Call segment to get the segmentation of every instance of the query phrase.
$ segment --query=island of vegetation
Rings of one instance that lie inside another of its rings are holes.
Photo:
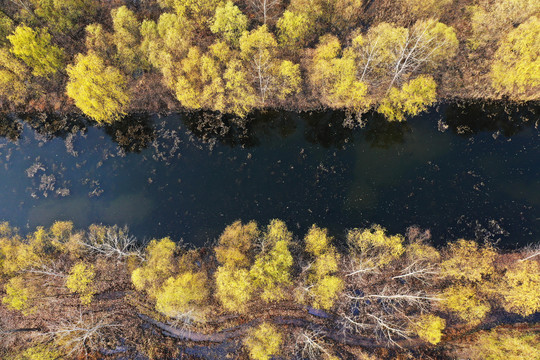
[[[359,118],[367,109],[373,109],[392,121],[401,121],[424,110],[439,99],[507,99],[519,101],[540,99],[540,3],[535,0],[372,0],[146,0],[142,1],[48,0],[8,0],[0,2],[0,109],[4,112],[80,112],[100,123],[109,123],[135,111],[207,110],[242,117],[255,109],[308,110],[326,108],[346,109]]]
[[[237,221],[227,227],[213,245],[195,249],[165,238],[141,244],[124,229],[114,226],[91,225],[86,231],[76,231],[71,222],[57,221],[49,228],[40,227],[25,237],[6,223],[0,224],[0,355],[3,359],[40,360],[123,357],[161,359],[198,359],[197,354],[212,354],[221,359],[411,359],[540,359],[538,316],[540,308],[540,252],[537,247],[502,252],[489,243],[458,239],[439,249],[430,245],[430,232],[412,226],[404,234],[389,234],[382,226],[349,229],[342,238],[332,238],[326,229],[313,225],[302,239],[296,239],[282,220],[272,220],[267,226]]]

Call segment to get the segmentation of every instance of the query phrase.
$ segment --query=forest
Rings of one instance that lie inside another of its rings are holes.
[[[129,113],[140,111],[160,112],[205,110],[242,117],[257,109],[311,110],[316,109],[344,109],[359,118],[368,110],[375,110],[389,121],[402,121],[425,110],[437,101],[454,99],[483,100],[501,99],[520,102],[540,99],[540,3],[534,0],[271,0],[112,0],[1,0],[0,5],[0,104],[2,112],[80,112],[99,123],[110,123]]]
[[[458,239],[440,248],[432,247],[430,231],[411,226],[403,234],[390,234],[380,225],[347,230],[342,237],[333,238],[326,229],[313,225],[302,239],[294,236],[283,221],[274,218],[268,225],[237,221],[226,227],[216,242],[197,248],[164,238],[142,243],[118,226],[91,225],[87,230],[75,230],[71,222],[57,221],[49,228],[39,227],[25,237],[7,223],[0,224],[0,335],[0,356],[5,359],[37,359],[114,358],[128,355],[132,358],[199,358],[194,355],[214,353],[215,358],[255,359],[429,359],[540,359],[538,316],[540,305],[540,250],[532,247],[503,252],[490,243]]]

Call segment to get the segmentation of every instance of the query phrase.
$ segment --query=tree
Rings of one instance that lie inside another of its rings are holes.
[[[0,99],[5,99],[5,101],[16,105],[22,104],[28,96],[30,85],[28,82],[30,75],[26,67],[6,49],[0,49]]]
[[[540,294],[540,264],[536,261],[530,259],[525,261],[520,261],[510,266],[499,283],[499,291],[503,298],[503,306],[507,311],[517,313],[523,316],[527,316],[540,311],[540,297],[537,295]]]
[[[282,0],[248,0],[255,15],[264,26],[275,17],[276,13],[282,2]]]
[[[244,341],[245,345],[248,349],[250,358],[254,360],[269,360],[274,355],[279,355],[281,346],[283,342],[283,339],[281,334],[275,326],[267,323],[263,323],[249,333]]]
[[[278,29],[278,38],[281,46],[294,50],[300,50],[306,43],[308,38],[311,34],[313,25],[308,17],[303,13],[296,13],[286,10],[278,21],[276,25]]]
[[[244,312],[246,303],[251,299],[252,287],[248,268],[252,262],[252,256],[253,246],[260,235],[256,222],[252,221],[244,225],[239,221],[237,221],[227,227],[219,238],[218,245],[214,248],[216,255],[216,259],[223,265],[218,267],[215,274],[216,290],[216,295],[219,300],[225,309],[229,311]]]
[[[436,99],[436,84],[432,77],[422,75],[402,85],[401,89],[392,87],[386,96],[378,106],[377,111],[382,114],[390,121],[401,121],[405,120],[406,116],[414,116],[426,110],[428,106],[434,103]]]
[[[247,18],[235,4],[232,1],[228,1],[225,5],[217,7],[210,29],[214,33],[219,33],[228,42],[233,45],[237,45],[240,38],[243,32],[246,31],[248,22]]]
[[[182,319],[187,321],[196,320],[201,320],[204,315],[203,305],[209,294],[206,275],[201,272],[196,272],[187,271],[176,276],[168,278],[161,289],[156,293],[156,310],[168,316],[178,319]]]
[[[472,282],[479,282],[483,279],[494,273],[494,268],[493,263],[498,253],[490,246],[479,247],[476,242],[461,239],[456,242],[450,243],[448,247],[448,251],[446,259],[441,264],[442,275],[452,278]]]
[[[251,221],[244,225],[238,220],[225,228],[218,241],[218,245],[214,249],[216,253],[216,259],[222,264],[232,267],[244,267],[249,266],[251,262],[250,257],[250,253],[256,240],[259,238],[260,234],[256,221]]]
[[[349,231],[347,235],[347,243],[360,255],[366,259],[366,262],[372,266],[379,267],[388,264],[393,260],[398,258],[404,253],[405,249],[403,245],[404,238],[401,234],[395,235],[386,235],[386,229],[385,229],[378,225],[374,225],[370,228],[366,229],[354,229]]]
[[[344,285],[342,279],[334,275],[338,270],[338,265],[340,257],[335,248],[330,244],[331,240],[327,233],[327,229],[321,229],[313,225],[308,232],[305,238],[306,250],[314,259],[308,267],[308,272],[305,289],[313,307],[327,310],[333,307],[335,301],[337,300],[339,292],[343,289]]]
[[[141,61],[141,54],[139,54],[139,48],[140,38],[139,27],[140,25],[134,13],[125,6],[124,6],[111,10],[114,33],[113,37],[117,50],[118,64],[130,74],[142,66]]]
[[[168,238],[164,238],[160,240],[152,240],[146,248],[146,252],[147,260],[144,265],[134,270],[131,275],[132,282],[136,289],[140,291],[145,290],[153,297],[155,297],[163,282],[169,278],[174,272],[174,263],[173,265],[174,254],[176,250],[176,244]]]
[[[532,100],[540,98],[540,17],[533,16],[522,24],[508,33],[508,34],[501,42],[494,57],[494,61],[491,67],[491,73],[492,85],[495,90],[514,99],[525,100]]]
[[[74,100],[77,107],[85,114],[94,120],[100,123],[110,123],[118,119],[125,114],[130,98],[127,88],[127,81],[124,75],[117,69],[111,66],[106,66],[103,60],[96,53],[90,52],[86,55],[78,54],[73,65],[67,67],[69,78],[66,88],[67,95]]]
[[[322,94],[321,102],[330,107],[335,108],[348,108],[360,113],[367,109],[369,102],[366,96],[368,88],[366,84],[357,78],[357,68],[353,57],[347,52],[342,54],[341,45],[336,37],[329,35],[321,38],[319,44],[316,49],[312,64],[310,77],[313,87],[317,89]]]
[[[471,325],[478,325],[491,309],[491,307],[487,301],[478,293],[477,288],[471,285],[455,285],[446,289],[443,293],[443,299],[442,304],[444,308],[456,312],[459,318]]]
[[[438,316],[431,314],[427,314],[419,317],[414,323],[413,328],[420,338],[432,344],[438,344],[441,340],[442,336],[442,332],[446,326],[446,321]]]
[[[534,0],[495,0],[493,1],[482,1],[477,5],[470,7],[472,34],[468,41],[473,49],[498,41],[503,36],[513,30],[513,28],[522,23],[540,11],[540,4]]]
[[[355,27],[358,23],[363,10],[363,0],[291,0],[288,10],[297,13],[304,13],[310,20],[318,34],[333,32],[342,33],[346,33],[348,29]]]
[[[52,30],[57,33],[64,33],[68,31],[72,31],[79,27],[88,18],[93,17],[96,13],[98,8],[93,0],[30,0],[34,8],[35,15],[43,19]]]
[[[0,12],[0,46],[4,46],[8,41],[7,36],[13,32],[14,28],[14,23],[12,19],[4,14],[5,13]]]
[[[70,291],[78,294],[81,302],[84,306],[90,304],[96,292],[94,283],[95,273],[94,269],[92,265],[88,265],[82,262],[79,262],[72,267],[66,281],[66,286]]]
[[[293,258],[289,251],[288,246],[292,239],[292,235],[287,229],[285,223],[280,220],[274,219],[269,224],[260,245],[261,251],[257,256],[254,265],[251,267],[250,274],[254,287],[261,290],[261,297],[265,302],[280,300],[286,297],[285,287],[291,284],[290,275],[290,268],[293,262]]]
[[[36,345],[28,348],[20,354],[17,358],[17,360],[56,360],[62,358],[61,352],[57,350],[50,346],[42,345]]]
[[[500,328],[496,328],[489,331],[480,331],[469,346],[469,355],[472,360],[503,360],[540,359],[540,349],[538,346],[540,339],[537,333],[518,330]]]
[[[400,4],[403,11],[410,14],[415,19],[423,19],[432,17],[436,18],[440,18],[443,12],[448,6],[452,4],[452,0],[401,0]]]
[[[36,76],[47,76],[55,74],[61,68],[63,64],[64,53],[62,49],[56,46],[51,44],[51,36],[44,28],[37,31],[24,25],[19,25],[12,34],[7,37],[12,46],[11,51],[14,55],[24,61],[27,65],[33,69],[32,73]]]
[[[256,93],[247,74],[240,60],[233,59],[228,64],[223,76],[225,83],[225,88],[227,92],[226,110],[240,117],[244,117],[256,106]]]
[[[206,24],[209,18],[214,15],[216,8],[223,2],[220,0],[157,0],[161,7],[165,8],[174,9],[177,15],[192,20],[194,24]]]
[[[37,310],[36,305],[36,301],[38,289],[28,285],[24,278],[21,276],[11,277],[5,287],[5,291],[6,295],[2,298],[2,302],[12,309],[20,311],[25,315],[29,315]]]

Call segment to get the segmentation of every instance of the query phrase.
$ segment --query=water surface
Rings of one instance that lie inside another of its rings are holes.
[[[506,108],[502,105],[452,105],[439,106],[402,124],[388,123],[374,115],[366,116],[367,125],[351,129],[342,127],[347,115],[340,112],[301,113],[273,112],[255,115],[242,124],[208,114],[134,115],[111,127],[97,127],[80,118],[39,115],[10,116],[0,120],[0,217],[27,232],[39,225],[49,226],[54,220],[72,220],[78,228],[94,223],[128,225],[133,234],[143,238],[168,236],[198,245],[214,240],[226,225],[237,219],[254,219],[263,224],[274,218],[283,219],[296,234],[302,235],[313,222],[330,229],[335,236],[342,236],[347,228],[383,224],[391,233],[402,232],[411,224],[431,229],[435,243],[441,244],[459,237],[487,239],[509,248],[539,241],[540,207],[538,105]]]

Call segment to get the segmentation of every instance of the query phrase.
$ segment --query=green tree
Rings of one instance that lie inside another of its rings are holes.
[[[32,73],[36,76],[48,76],[56,73],[63,65],[64,51],[55,45],[51,44],[51,36],[44,28],[37,31],[24,25],[19,25],[12,34],[7,37],[12,46],[11,51],[14,55],[24,61],[27,65],[33,69]]]
[[[100,123],[109,123],[118,119],[126,113],[130,98],[127,87],[127,81],[124,75],[117,69],[111,66],[106,66],[103,60],[96,53],[90,52],[86,55],[78,54],[73,65],[67,67],[69,78],[66,88],[67,95],[75,101],[75,105],[86,115]]]
[[[532,100],[540,98],[540,17],[532,16],[531,18],[516,28],[509,32],[507,36],[500,42],[500,45],[495,54],[491,70],[492,85],[495,90],[514,99],[525,100]]]
[[[79,262],[72,267],[66,281],[66,286],[70,291],[78,294],[81,302],[84,306],[90,304],[96,292],[94,281],[95,277],[95,273],[94,269],[92,265],[88,265],[82,262]]]
[[[249,353],[250,358],[254,360],[269,360],[275,355],[279,355],[283,339],[282,335],[276,327],[267,323],[263,323],[249,333],[244,341]]]
[[[219,33],[228,42],[233,45],[237,44],[242,34],[247,28],[248,22],[247,18],[235,4],[231,1],[228,1],[225,5],[217,7],[210,29],[214,33]]]

